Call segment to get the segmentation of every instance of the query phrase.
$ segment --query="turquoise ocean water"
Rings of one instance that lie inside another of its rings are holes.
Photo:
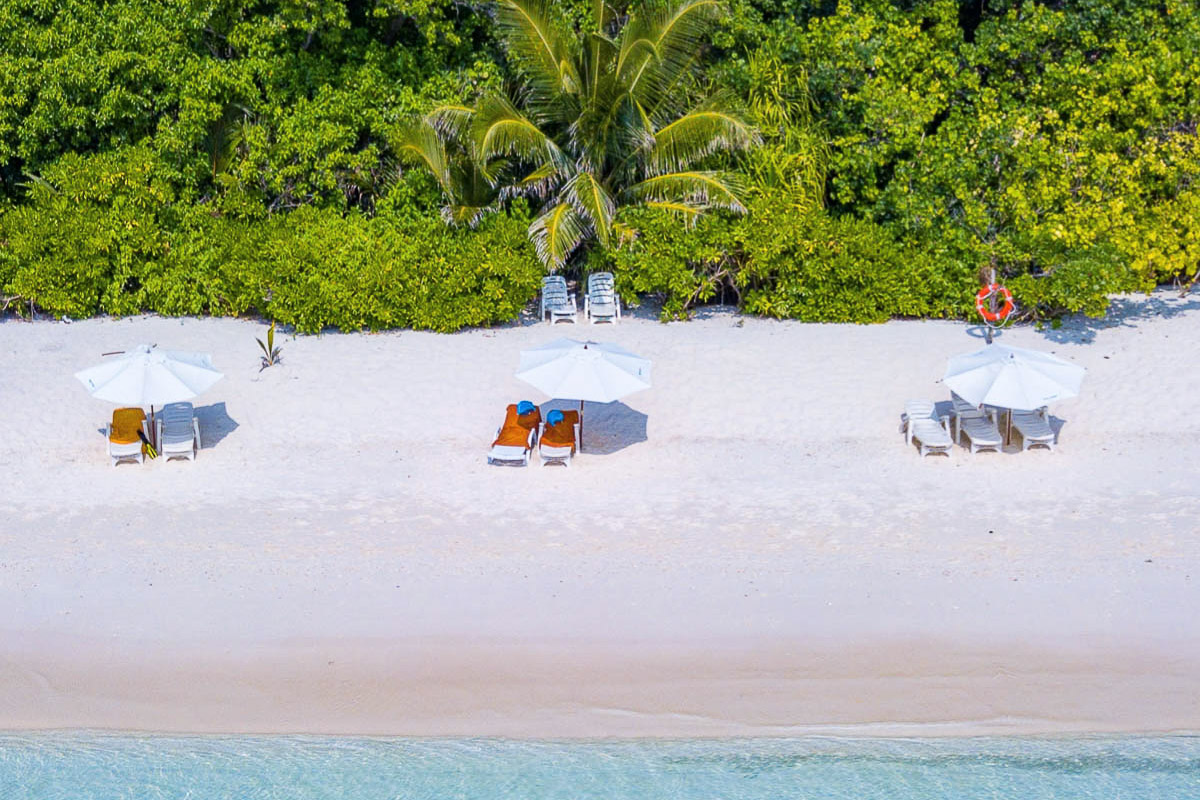
[[[210,737],[82,733],[0,733],[0,797],[45,800],[175,799],[405,800],[422,798],[456,800],[558,799],[653,800],[657,798],[719,800],[809,798],[824,800],[870,800],[1095,798],[1099,800],[1200,800],[1200,736],[1055,738],[650,740],[581,742],[478,739],[381,739],[284,736]]]

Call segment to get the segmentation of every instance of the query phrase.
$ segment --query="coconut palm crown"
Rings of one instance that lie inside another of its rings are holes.
[[[705,37],[723,9],[717,0],[643,0],[626,18],[601,0],[593,2],[592,29],[576,36],[548,0],[500,0],[496,5],[496,23],[524,83],[515,100],[499,93],[484,96],[473,106],[442,106],[410,124],[401,138],[400,149],[432,170],[449,202],[443,213],[450,223],[472,225],[506,198],[523,194],[541,203],[541,213],[528,229],[541,261],[555,269],[591,236],[605,246],[634,234],[615,220],[618,207],[637,204],[666,209],[690,223],[712,207],[744,212],[735,174],[701,167],[712,155],[746,148],[760,141],[755,130],[731,111],[727,96],[713,94],[696,103],[695,73]]]

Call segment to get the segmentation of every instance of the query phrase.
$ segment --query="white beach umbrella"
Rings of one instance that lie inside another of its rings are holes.
[[[209,354],[160,350],[154,346],[143,344],[75,374],[93,396],[116,404],[141,407],[161,405],[190,399],[205,391],[222,378],[223,374],[214,368]]]
[[[950,358],[943,382],[956,394],[973,405],[987,405],[1019,411],[1033,411],[1055,401],[1077,396],[1085,373],[1084,368],[1047,353],[999,344],[991,344],[980,350]]]
[[[583,402],[588,401],[607,403],[615,401],[627,395],[650,387],[651,362],[617,345],[563,338],[536,348],[521,351],[519,368],[516,376],[553,398],[557,398],[580,401],[580,436],[582,448],[583,417]]]

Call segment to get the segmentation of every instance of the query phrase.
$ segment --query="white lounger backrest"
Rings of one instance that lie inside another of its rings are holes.
[[[187,402],[171,403],[164,407],[160,416],[162,424],[162,441],[166,443],[192,441],[194,434],[193,422],[194,412],[192,404]]]

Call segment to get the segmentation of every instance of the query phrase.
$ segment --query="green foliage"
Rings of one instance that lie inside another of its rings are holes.
[[[218,216],[201,208],[173,203],[173,196],[154,181],[155,166],[142,149],[132,148],[113,157],[68,158],[32,187],[30,202],[0,213],[0,290],[56,315],[128,314],[143,311],[174,315],[259,313],[306,333],[334,327],[344,330],[407,327],[446,331],[512,319],[537,293],[541,269],[523,233],[529,220],[522,206],[469,234],[448,230],[435,216],[364,215],[309,207],[256,222]]]
[[[261,339],[255,339],[263,353],[261,360],[260,372],[264,369],[275,365],[280,362],[281,352],[282,347],[275,347],[274,340],[276,323],[273,319],[268,329],[265,342]]]
[[[959,3],[931,0],[903,5],[882,2],[840,3],[835,14],[812,20],[802,51],[811,73],[813,90],[831,136],[830,189],[833,213],[873,221],[922,252],[942,250],[968,266],[995,262],[1026,317],[1073,311],[1102,314],[1110,293],[1142,289],[1196,271],[1195,248],[1170,229],[1186,231],[1190,188],[1200,176],[1196,129],[1200,106],[1200,17],[1193,3],[1084,0],[1071,4],[989,3],[973,27],[963,27]]]
[[[802,319],[871,321],[907,315],[969,317],[981,267],[992,264],[1016,296],[1021,317],[1038,320],[1071,311],[1101,314],[1111,293],[1200,280],[1200,9],[1193,0],[903,0],[724,0],[721,7],[697,0],[597,3],[518,0],[469,5],[451,0],[10,0],[0,4],[0,310],[83,316],[96,313],[263,314],[299,329],[417,326],[443,330],[511,318],[536,291],[538,258],[523,236],[531,227],[546,261],[561,265],[591,241],[586,268],[613,268],[625,299],[660,294],[668,317],[714,301],[736,302],[749,312]],[[435,215],[449,196],[448,217],[464,227],[447,231]]]
[[[963,291],[974,279],[974,268],[958,266],[897,242],[887,230],[874,223],[810,210],[786,195],[768,194],[756,198],[746,218],[710,217],[700,222],[692,232],[682,231],[660,212],[640,212],[632,222],[643,232],[633,244],[593,257],[592,269],[611,268],[627,301],[648,293],[662,297],[664,319],[687,316],[696,305],[718,299],[739,304],[747,313],[809,321],[871,323],[898,316],[960,316],[971,306],[970,294]]]

